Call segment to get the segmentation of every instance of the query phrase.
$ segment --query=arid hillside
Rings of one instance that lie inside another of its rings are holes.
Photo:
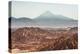
[[[27,52],[40,51],[44,51],[57,50],[72,49],[77,49],[78,47],[78,36],[77,29],[72,28],[69,30],[58,30],[60,31],[56,30],[51,30],[43,29],[36,27],[23,27],[25,28],[20,28],[11,33],[11,42],[10,49],[9,47],[10,52],[14,52],[14,49],[18,49],[15,51],[20,52]]]

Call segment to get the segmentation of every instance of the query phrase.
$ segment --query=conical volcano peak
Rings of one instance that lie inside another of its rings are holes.
[[[53,13],[49,11],[47,11],[42,14],[42,15],[46,16],[50,16],[54,14]]]
[[[58,15],[51,13],[53,12],[47,11],[45,12],[36,18],[36,19],[40,19],[44,20],[42,19],[47,20],[51,20],[49,21],[54,20],[61,20],[62,21],[67,20],[71,21],[69,20],[74,20],[70,18],[62,15]]]
[[[51,17],[55,15],[49,11],[47,11],[45,12],[39,16],[46,17]]]
[[[45,13],[49,13],[52,14],[50,11],[46,11]]]

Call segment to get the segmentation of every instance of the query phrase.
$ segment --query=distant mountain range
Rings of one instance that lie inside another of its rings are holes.
[[[75,20],[71,18],[60,15],[55,15],[48,11],[44,13],[37,17],[33,19],[31,19],[26,17],[16,18],[12,17],[8,18],[11,19],[11,27],[14,28],[22,27],[26,27],[30,26],[31,27],[77,27],[78,25],[78,20]]]

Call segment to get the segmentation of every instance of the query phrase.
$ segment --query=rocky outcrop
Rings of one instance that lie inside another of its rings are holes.
[[[26,52],[31,51],[29,52],[34,51],[40,51],[53,50],[57,50],[72,49],[77,49],[78,47],[78,37],[77,33],[74,33],[70,32],[72,33],[65,31],[66,32],[62,31],[64,32],[60,31],[62,32],[58,31],[60,32],[56,31],[58,32],[54,31],[56,32],[50,32],[47,30],[42,29],[35,27],[36,28],[32,27],[26,27],[24,28],[20,28],[16,30],[16,31],[11,33],[11,38],[12,44],[11,49],[18,49],[22,51],[23,50],[28,51]]]

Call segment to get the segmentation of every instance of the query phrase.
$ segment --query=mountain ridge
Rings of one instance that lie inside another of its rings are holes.
[[[19,27],[23,26],[21,27],[28,26],[37,26],[40,27],[38,26],[48,27],[46,26],[54,27],[59,26],[57,27],[62,27],[66,26],[64,27],[68,26],[66,27],[73,26],[77,26],[78,22],[77,21],[79,20],[76,20],[66,17],[62,15],[55,15],[48,11],[44,13],[37,17],[33,19],[28,18],[26,17],[22,17],[18,18],[12,17],[13,18],[9,17],[11,18],[12,27],[13,25],[16,26],[21,26]]]
[[[59,19],[70,20],[74,20],[74,19],[61,15],[57,15],[52,13],[49,11],[42,13],[41,15],[33,19],[40,19],[38,18],[43,19],[41,18],[45,19],[43,18],[47,19],[48,17],[48,19],[55,18],[53,19],[57,19],[61,18]]]

